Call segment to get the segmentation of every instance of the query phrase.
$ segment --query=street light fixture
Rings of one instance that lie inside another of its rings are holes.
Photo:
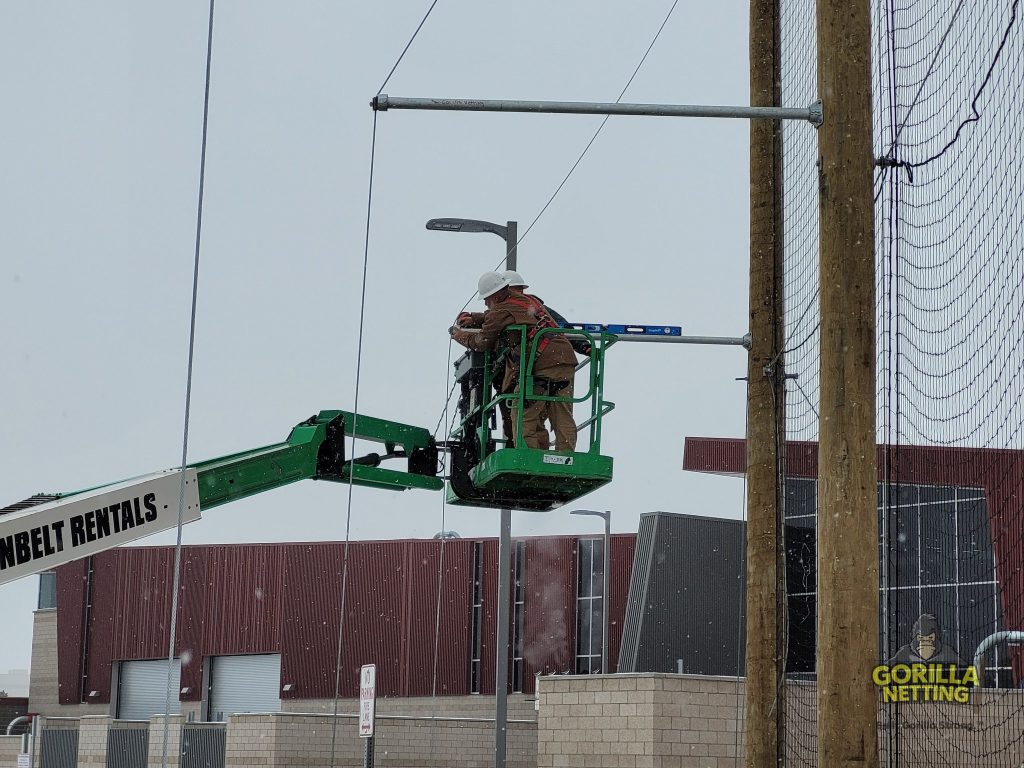
[[[509,627],[511,536],[511,508],[502,508],[500,514],[499,560],[497,605],[505,608],[497,612],[495,690],[495,768],[506,768],[507,701],[509,652],[510,636]],[[517,269],[517,221],[510,221],[504,226],[490,222],[471,219],[453,218],[430,219],[426,224],[426,229],[434,231],[469,232],[489,232],[497,235],[505,241],[506,247],[505,269],[512,270]]]
[[[490,222],[470,219],[454,218],[439,218],[429,220],[426,224],[427,230],[440,231],[469,232],[489,232],[497,235],[507,241],[507,227]]]
[[[609,589],[610,563],[610,523],[611,511],[579,510],[571,510],[570,515],[593,516],[602,518],[605,524],[603,548],[602,577],[602,614],[603,618],[602,639],[601,670],[603,674],[609,674],[608,663],[608,648],[609,644],[608,635],[610,610]]]
[[[426,221],[426,229],[433,231],[442,231],[472,233],[486,232],[494,234],[502,238],[506,244],[506,270],[516,270],[517,240],[517,221],[509,221],[504,225],[486,221],[461,218],[436,218]]]

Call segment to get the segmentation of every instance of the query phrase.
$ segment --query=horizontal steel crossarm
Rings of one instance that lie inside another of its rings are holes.
[[[803,108],[780,107],[718,106],[588,102],[422,98],[394,97],[381,93],[369,103],[376,112],[393,109],[448,111],[503,112],[561,114],[586,114],[754,119],[800,120],[819,126],[822,122],[822,111],[820,101]]]

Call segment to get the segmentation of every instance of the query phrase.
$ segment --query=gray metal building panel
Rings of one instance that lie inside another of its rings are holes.
[[[212,666],[209,707],[210,720],[223,720],[232,714],[252,712],[276,712],[281,710],[280,689],[281,654],[219,656],[212,659]]]
[[[744,553],[744,525],[741,521],[657,512],[641,516],[624,631],[623,649],[618,668],[619,672],[677,672],[680,668],[685,674],[732,675],[743,674],[743,602],[742,565]]]
[[[164,714],[168,701],[168,663],[166,659],[127,661],[120,662],[117,699],[117,718],[124,720],[149,720],[153,715]],[[181,710],[179,697],[180,685],[180,660],[175,658],[171,670],[170,693],[170,714],[179,714]]]

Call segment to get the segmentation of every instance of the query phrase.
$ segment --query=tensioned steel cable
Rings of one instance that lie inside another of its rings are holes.
[[[362,273],[353,402],[352,436],[350,443],[350,455],[355,456],[355,447],[365,318],[369,247],[372,210],[374,171],[376,147],[377,111],[374,111],[371,140]],[[339,614],[331,740],[331,768],[336,765],[337,728],[341,680],[341,666],[343,646],[348,568],[354,481],[354,464],[349,473],[340,601]],[[378,90],[377,96],[383,91],[436,5],[438,0],[434,0],[431,4]]]
[[[374,112],[371,145],[365,238],[357,344],[355,384],[353,402],[352,438],[350,442],[350,455],[355,456],[355,447],[364,324],[369,244],[369,231],[372,207],[372,195],[376,137],[377,116]],[[354,484],[354,464],[349,471],[350,476],[348,485],[346,519],[337,645],[331,743],[331,767],[335,766],[338,712],[341,678],[341,662],[343,646],[343,631],[344,627],[351,523],[352,500]]]
[[[537,223],[560,192],[588,152],[602,131],[611,116],[606,114],[592,136],[565,176],[551,195],[540,211],[516,242],[521,243]],[[674,0],[653,38],[640,60],[616,99],[614,103],[619,103],[639,72],[659,38],[678,4],[679,0]]]
[[[583,148],[583,150],[562,179],[540,211],[529,224],[516,241],[516,247],[525,240],[529,230],[533,228],[552,204],[573,172],[578,168],[598,137],[611,116],[605,115],[597,129]],[[658,39],[669,22],[673,12],[679,3],[679,0],[675,0],[672,4],[654,35],[643,55],[626,84],[615,99],[613,103],[617,103],[623,100],[623,97],[629,89],[643,65]],[[476,295],[474,294],[468,298],[460,311],[464,311]],[[505,263],[505,259],[504,256],[493,268],[498,269],[501,265]],[[452,395],[450,391],[449,395],[450,399]]]
[[[176,639],[176,627],[179,597],[183,524],[192,384],[193,377],[197,306],[206,162],[214,16],[215,0],[210,0],[209,7],[201,149],[192,289],[183,432],[179,498],[177,518],[168,649],[164,717],[161,756],[161,768],[167,767],[172,674]]]

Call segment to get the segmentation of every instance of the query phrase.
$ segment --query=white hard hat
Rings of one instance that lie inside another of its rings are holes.
[[[486,272],[479,278],[478,285],[479,298],[484,299],[496,293],[504,288],[508,287],[509,283],[503,274],[495,272]]]
[[[522,287],[524,288],[529,287],[520,273],[512,270],[508,270],[502,273],[510,287]]]

